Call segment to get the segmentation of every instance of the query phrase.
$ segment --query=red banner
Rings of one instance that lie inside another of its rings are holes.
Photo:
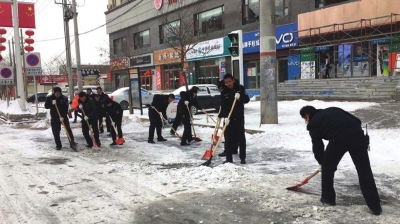
[[[67,83],[68,81],[68,76],[66,75],[46,75],[42,76],[36,76],[36,79],[37,83],[45,84],[48,83]],[[33,76],[27,76],[27,82],[29,83],[33,83],[34,81]]]
[[[129,58],[125,57],[124,58],[120,58],[112,61],[110,63],[110,67],[112,71],[115,70],[120,70],[125,69],[129,67]]]
[[[36,28],[35,23],[35,15],[34,4],[28,3],[18,3],[18,10],[19,24],[19,28]]]
[[[0,2],[0,27],[13,27],[12,14],[12,6],[10,2]]]
[[[112,75],[110,71],[107,71],[107,80],[110,81],[112,80]]]

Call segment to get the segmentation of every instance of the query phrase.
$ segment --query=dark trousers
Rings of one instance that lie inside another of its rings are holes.
[[[84,120],[82,120],[82,132],[85,139],[88,145],[93,146],[93,142],[91,136],[92,135],[88,132],[90,131],[86,121]],[[95,141],[96,141],[96,144],[99,145],[101,144],[99,138],[99,133],[97,121],[97,118],[93,118],[95,119],[89,119],[89,125],[93,126],[92,127],[93,132]]]
[[[178,113],[177,113],[174,121],[172,125],[173,128],[176,132],[178,127],[181,123],[182,121],[182,114]],[[172,128],[171,131],[173,131]]]
[[[181,143],[184,143],[188,141],[192,141],[192,133],[190,119],[189,114],[185,114],[181,116],[181,119],[183,123],[184,127],[184,131],[182,136]]]
[[[330,78],[330,69],[326,68],[325,69],[325,76],[326,78]]]
[[[162,138],[162,124],[163,126],[160,116],[152,115],[150,117],[149,115],[150,123],[149,132],[149,136],[148,140],[154,140],[154,133],[155,129],[157,131],[157,135],[158,139]]]
[[[361,190],[368,206],[372,210],[376,210],[380,208],[380,199],[378,194],[370,164],[368,153],[368,146],[363,134],[358,135],[341,141],[336,140],[330,141],[325,151],[322,164],[322,198],[323,198],[329,201],[336,201],[336,194],[334,188],[334,174],[340,161],[346,152],[349,152],[357,171]]]
[[[52,118],[51,121],[52,132],[54,137],[55,142],[57,147],[62,147],[62,144],[60,138],[60,133],[62,124],[59,118]],[[64,124],[71,139],[71,142],[74,142],[74,137],[71,130],[69,123],[68,117],[66,116],[64,116]]]
[[[107,132],[111,132],[112,128],[113,130],[111,123],[110,117],[108,116],[106,116],[106,120],[105,118],[106,124]]]
[[[81,114],[80,116],[77,110],[74,110],[74,122],[77,122],[77,117],[80,117],[82,120],[82,118]]]
[[[122,128],[121,130],[122,122],[122,117],[118,118],[112,119],[115,124],[115,128],[116,128],[118,133],[118,137],[121,138],[123,137]],[[112,127],[111,130],[111,134],[113,142],[115,142],[116,138],[116,133],[114,129],[114,127]]]
[[[231,120],[225,131],[224,135],[225,137],[225,146],[226,160],[233,163],[233,159],[232,154],[234,154],[239,149],[237,149],[239,145],[240,150],[240,154],[239,156],[241,160],[245,160],[246,158],[246,139],[245,135],[244,118],[242,119],[235,119]]]

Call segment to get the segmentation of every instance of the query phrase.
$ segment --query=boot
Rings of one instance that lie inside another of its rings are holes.
[[[157,139],[159,142],[166,141],[168,140],[162,137],[160,137]]]

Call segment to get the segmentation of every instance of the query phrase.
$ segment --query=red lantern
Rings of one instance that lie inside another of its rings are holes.
[[[0,43],[5,43],[6,42],[6,38],[2,37],[0,37]]]
[[[25,46],[24,49],[28,52],[32,52],[34,49],[34,47],[30,46]]]
[[[34,35],[34,31],[32,30],[27,30],[26,29],[25,34],[29,36],[33,36]]]
[[[6,29],[2,28],[0,28],[0,35],[3,35],[7,33]]]
[[[25,41],[27,44],[33,44],[34,43],[34,39],[30,38],[26,38]],[[1,43],[1,39],[0,41]]]
[[[0,62],[1,62],[3,58],[2,57],[0,54]]]
[[[0,51],[5,51],[6,49],[6,47],[4,45],[0,44]]]

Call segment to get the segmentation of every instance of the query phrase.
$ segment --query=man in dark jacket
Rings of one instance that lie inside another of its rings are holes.
[[[311,106],[305,106],[300,111],[301,117],[305,119],[309,133],[311,137],[313,146],[312,145],[315,158],[321,166],[322,170],[322,195],[320,201],[330,205],[336,205],[336,194],[334,188],[334,174],[340,161],[346,152],[349,152],[358,173],[359,181],[361,190],[368,206],[375,215],[380,215],[382,210],[380,203],[380,199],[378,194],[370,164],[368,153],[368,143],[361,126],[361,122],[358,118],[339,108],[333,107],[321,110],[318,110]],[[323,139],[330,141],[324,152],[324,145]]]
[[[106,106],[105,109],[105,115],[110,119],[112,127],[111,128],[111,134],[113,142],[110,144],[111,146],[116,145],[116,133],[113,126],[117,129],[118,135],[119,138],[123,138],[122,128],[122,124],[123,110],[120,104],[114,101],[109,98],[107,98],[104,102]],[[124,142],[120,143],[123,144],[123,143]]]
[[[225,122],[229,122],[224,134],[225,140],[225,147],[226,159],[225,163],[228,162],[232,163],[233,161],[232,154],[236,152],[239,145],[240,150],[240,154],[241,164],[245,164],[246,154],[246,144],[245,129],[244,125],[245,121],[244,112],[244,104],[248,103],[250,99],[246,92],[245,88],[241,85],[235,82],[234,78],[231,74],[227,74],[224,76],[225,86],[221,93],[221,113],[217,116],[220,118],[224,117],[227,118],[232,107],[234,99],[237,99],[236,103],[229,121]]]
[[[192,140],[191,125],[191,118],[189,112],[190,108],[193,106],[200,110],[203,110],[198,103],[196,98],[199,90],[199,88],[195,86],[194,86],[188,91],[182,91],[180,94],[181,98],[179,102],[178,101],[177,112],[181,115],[181,119],[184,126],[184,130],[181,141],[181,146],[187,146],[191,144],[189,144],[193,139]]]
[[[99,99],[97,102],[97,108],[99,116],[98,117],[98,124],[100,128],[100,133],[104,133],[103,125],[100,125],[104,122],[103,121],[104,116],[106,121],[107,132],[110,132],[111,130],[111,122],[109,118],[105,115],[105,106],[104,101],[109,98],[109,96],[103,92],[101,87],[97,87],[96,89],[97,91],[97,95],[95,95],[95,97],[99,97]]]
[[[96,145],[99,147],[101,146],[101,143],[99,139],[98,121],[97,114],[97,110],[95,101],[91,98],[87,97],[86,93],[84,92],[80,92],[79,95],[79,111],[82,113],[83,117],[81,123],[82,121],[82,132],[84,136],[87,143],[86,147],[91,148],[93,147],[93,141],[89,133],[90,128],[91,128],[93,132]],[[91,127],[88,126],[88,122],[89,124]]]
[[[68,98],[63,95],[60,87],[54,87],[53,90],[53,94],[46,99],[45,106],[46,109],[50,109],[52,131],[56,145],[56,150],[61,150],[62,144],[60,138],[61,125],[64,123],[65,128],[67,131],[70,138],[70,147],[76,150],[77,143],[74,142],[74,137],[69,124],[68,111],[69,106]],[[57,107],[60,114],[60,116],[57,111]]]
[[[149,118],[150,122],[149,133],[148,143],[150,143],[154,144],[154,134],[155,128],[157,131],[157,140],[161,142],[162,141],[167,141],[166,139],[162,137],[162,129],[163,121],[161,117],[161,116],[166,120],[167,118],[166,111],[169,104],[170,103],[174,100],[175,96],[172,94],[167,95],[155,94],[154,97],[150,107],[149,108]]]

